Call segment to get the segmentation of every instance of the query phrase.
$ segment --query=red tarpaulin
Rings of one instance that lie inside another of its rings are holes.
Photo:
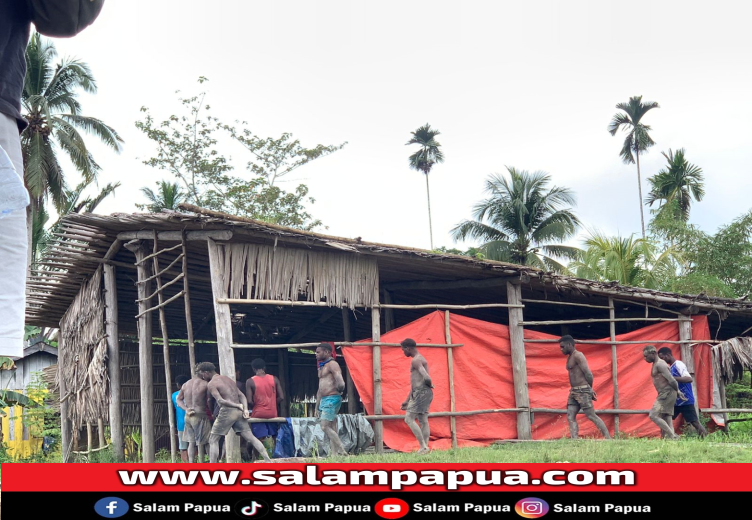
[[[508,327],[452,314],[450,320],[451,343],[465,345],[453,349],[456,411],[515,408],[514,392]],[[648,326],[615,338],[621,341],[644,341],[644,344],[617,345],[619,409],[650,409],[657,396],[650,376],[651,366],[642,358],[642,348],[648,344],[670,347],[676,359],[681,359],[680,346],[676,344],[663,345],[661,341],[679,341],[678,322],[667,322]],[[527,372],[531,408],[565,409],[569,390],[566,357],[560,352],[558,343],[527,343],[526,348]],[[500,439],[512,439],[517,437],[515,412],[456,417],[458,442],[460,446],[481,446]],[[399,407],[410,393],[410,361],[398,347],[381,347],[383,415],[404,414]],[[614,409],[611,346],[578,344],[576,348],[584,353],[594,377],[594,389],[597,394],[596,409]],[[445,313],[438,311],[382,335],[381,342],[398,343],[408,337],[419,343],[445,344]],[[342,347],[346,362],[367,412],[374,414],[372,347]],[[425,347],[418,349],[427,360],[435,390],[430,412],[451,411],[446,348]],[[695,386],[701,408],[711,407],[712,398],[712,360],[709,345],[695,345]],[[570,436],[565,415],[536,413],[532,429],[533,439],[552,439]],[[419,447],[416,439],[403,421],[384,421],[384,443],[397,451],[415,451]],[[659,428],[645,415],[620,415],[620,431],[633,436],[659,436]],[[431,448],[446,449],[451,447],[450,419],[441,417],[430,419]],[[693,316],[692,341],[710,339],[706,316]],[[580,436],[602,437],[596,427],[584,415],[579,415]],[[559,339],[559,337],[525,329],[525,339]],[[613,434],[614,415],[601,415],[604,422]]]

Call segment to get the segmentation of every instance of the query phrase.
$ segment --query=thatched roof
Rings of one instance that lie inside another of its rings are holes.
[[[497,303],[505,301],[504,291],[498,289],[510,278],[523,279],[523,298],[592,303],[602,306],[609,296],[625,304],[624,310],[639,316],[648,311],[646,304],[668,310],[711,313],[712,328],[724,320],[722,337],[732,337],[741,333],[752,316],[752,302],[740,299],[715,298],[704,295],[684,295],[575,278],[524,266],[333,236],[299,230],[184,205],[191,213],[166,212],[157,214],[73,214],[63,219],[58,242],[43,261],[45,271],[35,272],[28,285],[27,323],[56,328],[86,279],[90,278],[101,264],[107,262],[117,266],[121,333],[135,333],[136,298],[134,255],[123,247],[113,258],[103,259],[120,233],[144,232],[138,238],[148,239],[153,231],[232,231],[231,244],[254,244],[319,252],[333,252],[376,258],[381,287],[389,291],[395,303],[410,304],[445,303]],[[276,339],[287,340],[308,329],[313,330],[323,339],[341,337],[341,319],[322,319],[322,308],[307,309],[268,308],[251,311],[254,325],[261,329],[284,322],[284,330],[276,330]],[[208,255],[205,241],[188,241],[189,272],[194,324],[198,337],[213,338],[210,324],[213,314]],[[525,319],[548,318],[551,314],[581,316],[588,309],[529,305],[525,311]],[[185,319],[181,304],[166,307],[172,337],[185,337]],[[499,320],[499,310],[488,309],[467,313],[490,321]],[[370,336],[369,321],[358,319],[355,325],[357,339]],[[401,311],[396,325],[410,321],[422,313]],[[236,317],[241,330],[246,308],[242,307]],[[179,293],[177,285],[165,297]],[[171,260],[168,253],[164,258],[165,266]],[[432,282],[444,282],[440,288]]]

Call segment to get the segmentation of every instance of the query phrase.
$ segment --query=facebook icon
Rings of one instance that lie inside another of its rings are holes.
[[[96,502],[94,506],[95,512],[99,515],[106,518],[117,518],[126,514],[129,510],[129,506],[127,502],[117,497],[106,497]]]

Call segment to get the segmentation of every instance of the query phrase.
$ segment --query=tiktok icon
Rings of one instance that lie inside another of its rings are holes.
[[[268,504],[261,500],[257,499],[245,499],[235,504],[234,510],[237,515],[243,518],[251,518],[255,519],[260,518],[268,514],[269,510]]]

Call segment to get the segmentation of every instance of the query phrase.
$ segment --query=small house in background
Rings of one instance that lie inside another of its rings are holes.
[[[31,340],[29,345],[23,351],[23,357],[15,360],[15,370],[0,371],[0,389],[27,393],[28,387],[37,377],[41,377],[44,369],[52,365],[56,365],[58,357],[58,349],[46,343],[40,338]],[[7,448],[10,455],[14,457],[27,457],[41,450],[43,439],[34,437],[29,424],[23,420],[25,410],[19,406],[12,406],[1,409],[3,413],[0,419],[2,430],[2,439]]]

